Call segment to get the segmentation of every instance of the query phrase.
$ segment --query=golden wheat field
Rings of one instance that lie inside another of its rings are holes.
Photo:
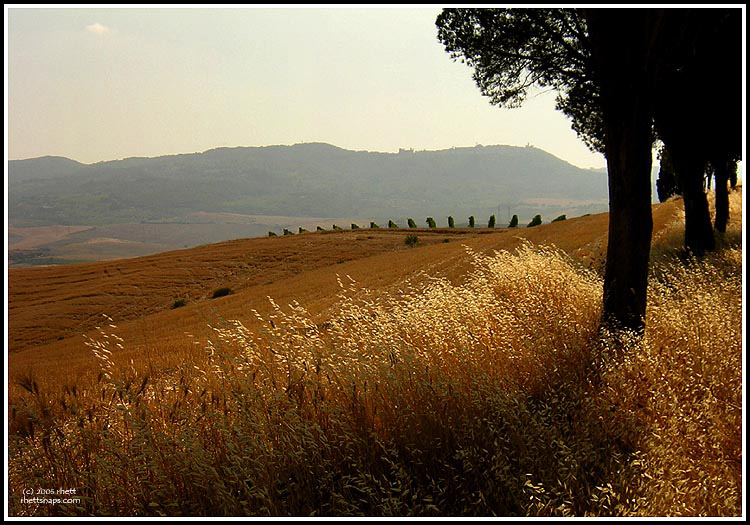
[[[654,207],[654,235],[646,333],[641,339],[599,331],[603,262],[607,239],[607,214],[512,230],[360,230],[234,241],[129,260],[9,271],[8,495],[10,516],[738,516],[742,514],[742,191],[731,193],[731,223],[716,252],[696,261],[681,256],[684,215],[678,198]],[[71,502],[54,504],[26,498],[26,490],[66,490]],[[415,248],[404,244],[407,234],[420,238]],[[221,287],[233,293],[212,298]]]

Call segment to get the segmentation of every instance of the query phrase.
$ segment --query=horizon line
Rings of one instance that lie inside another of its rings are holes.
[[[458,149],[472,149],[490,147],[504,147],[520,149],[530,148],[539,150],[580,169],[589,170],[606,170],[606,166],[602,167],[582,167],[574,164],[530,143],[523,146],[518,146],[506,144],[483,144],[477,143],[473,146],[452,146],[448,148],[432,149],[398,148],[398,151],[380,151],[361,149],[356,150],[344,148],[330,143],[319,141],[299,142],[288,144],[221,146],[213,147],[203,151],[172,153],[161,154],[152,156],[138,155],[88,162],[81,161],[62,155],[43,155],[35,157],[8,159],[8,162],[14,162],[36,160],[46,158],[58,158],[70,160],[77,163],[88,166],[104,163],[135,159],[155,159],[164,157],[190,155],[201,155],[212,151],[224,149],[255,149],[279,147],[290,147],[306,145],[321,145],[328,146],[338,149],[355,153],[374,153],[398,155],[405,153],[424,153],[446,151]]]

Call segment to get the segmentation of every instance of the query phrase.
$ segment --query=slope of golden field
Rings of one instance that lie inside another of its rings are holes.
[[[678,198],[655,207],[646,332],[640,335],[601,331],[602,264],[606,241],[607,215],[583,217],[536,228],[507,231],[418,231],[422,246],[407,248],[402,241],[412,231],[357,231],[229,243],[118,263],[136,287],[103,303],[109,283],[89,265],[74,267],[81,274],[24,274],[27,284],[46,291],[47,303],[30,293],[15,303],[15,319],[43,317],[53,295],[60,300],[51,330],[72,310],[88,313],[91,327],[85,334],[43,344],[30,343],[10,355],[9,386],[8,490],[10,515],[225,516],[738,516],[743,509],[742,406],[742,191],[732,193],[730,229],[717,237],[717,250],[700,259],[683,257],[684,216]],[[76,488],[77,501],[52,507],[22,498],[27,487]],[[187,253],[201,276],[183,308],[162,304],[184,289],[174,286]],[[268,257],[250,277],[245,257],[264,252]],[[216,286],[232,286],[237,293],[214,300],[208,297]],[[161,286],[162,303],[148,303],[150,298]],[[97,301],[89,309],[78,299],[85,295]],[[153,313],[139,314],[138,305],[151,305]]]
[[[405,247],[403,243],[404,234],[343,231],[338,233],[235,240],[143,257],[105,262],[35,268],[9,269],[9,310],[10,326],[9,349],[12,353],[34,345],[48,343],[90,330],[99,323],[102,312],[121,322],[144,317],[171,308],[177,298],[192,304],[209,299],[214,289],[228,286],[237,293],[255,286],[279,281],[306,271]],[[447,236],[422,232],[422,242],[426,244],[443,241]]]
[[[116,334],[128,341],[127,350],[117,357],[125,362],[146,356],[151,366],[155,360],[171,362],[182,351],[192,351],[193,346],[186,334],[205,341],[210,333],[209,326],[228,319],[239,319],[252,326],[256,321],[251,309],[267,314],[272,309],[268,297],[283,305],[296,300],[323,322],[326,310],[336,302],[340,288],[336,276],[350,275],[360,286],[370,289],[392,288],[422,272],[460,278],[471,266],[465,247],[480,252],[515,249],[525,239],[535,244],[554,245],[579,259],[585,265],[600,268],[606,249],[608,214],[596,214],[531,228],[487,230],[451,229],[372,230],[368,229],[318,232],[301,235],[236,240],[138,258],[95,263],[9,270],[9,372],[11,378],[31,369],[46,382],[59,385],[58,379],[96,371],[96,365],[90,350],[84,345],[83,335],[96,333],[96,327],[117,324]],[[670,222],[679,208],[679,203],[672,202],[654,206],[655,235]],[[226,297],[211,299],[214,289],[229,287],[235,293]],[[420,245],[411,249],[404,244],[406,235],[418,235]],[[186,307],[172,309],[176,299],[186,299]]]

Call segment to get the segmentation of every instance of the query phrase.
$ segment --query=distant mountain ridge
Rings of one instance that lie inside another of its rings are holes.
[[[8,162],[9,216],[12,223],[28,225],[111,224],[129,222],[167,221],[196,212],[214,212],[267,215],[394,218],[435,216],[436,220],[452,214],[458,222],[471,214],[486,222],[485,215],[498,214],[498,226],[507,214],[518,214],[522,219],[540,212],[546,221],[559,214],[578,215],[607,210],[607,171],[578,168],[536,147],[492,146],[464,147],[433,151],[401,150],[397,153],[353,151],[322,143],[305,143],[285,146],[218,148],[199,153],[171,155],[149,158],[137,157],[86,164],[62,157],[15,160]]]

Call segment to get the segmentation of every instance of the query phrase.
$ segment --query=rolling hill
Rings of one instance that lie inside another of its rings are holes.
[[[95,226],[128,223],[158,222],[191,223],[190,214],[204,212],[301,217],[356,217],[377,220],[433,217],[482,217],[497,214],[500,223],[510,214],[518,214],[522,220],[539,213],[546,217],[565,213],[572,216],[605,211],[607,204],[606,174],[601,170],[583,170],[535,147],[481,146],[434,151],[402,150],[398,153],[351,151],[319,142],[284,146],[220,148],[201,153],[127,159],[87,164],[56,156],[8,162],[10,223],[14,226],[83,225]]]
[[[647,330],[643,337],[612,338],[600,331],[601,267],[607,243],[607,213],[519,229],[389,229],[316,232],[288,237],[243,239],[134,259],[9,271],[8,434],[9,486],[71,486],[81,497],[62,509],[66,514],[263,515],[445,514],[518,515],[740,515],[742,498],[742,257],[741,192],[732,192],[733,221],[717,252],[699,261],[682,258],[683,216],[679,198],[655,206]],[[56,513],[51,506],[34,507],[11,490],[13,514]],[[475,501],[475,494],[488,494],[481,507],[451,508]],[[420,242],[412,249],[403,241],[416,233]],[[233,293],[215,298],[218,288],[231,288]]]
[[[465,247],[481,252],[516,249],[525,239],[536,244],[554,244],[586,265],[600,269],[606,249],[608,213],[570,219],[533,228],[499,229],[392,229],[313,232],[302,235],[236,240],[130,259],[37,268],[11,268],[8,275],[9,289],[9,347],[11,376],[29,368],[57,375],[79,368],[93,370],[96,364],[81,334],[96,334],[96,328],[107,324],[102,315],[110,316],[118,326],[118,334],[130,343],[122,359],[143,354],[150,347],[158,347],[164,356],[185,346],[185,333],[204,338],[211,331],[207,326],[228,319],[240,319],[252,326],[256,321],[250,310],[270,312],[269,296],[282,305],[297,301],[325,321],[327,308],[337,302],[340,289],[336,278],[350,275],[363,287],[383,290],[402,286],[405,279],[416,279],[428,272],[459,279],[471,268]],[[655,234],[667,227],[680,209],[676,202],[654,205]],[[212,292],[221,287],[229,287],[236,293],[220,299],[211,299]],[[404,238],[415,233],[420,241],[416,248],[407,248]],[[176,299],[186,299],[186,307],[172,309]]]

